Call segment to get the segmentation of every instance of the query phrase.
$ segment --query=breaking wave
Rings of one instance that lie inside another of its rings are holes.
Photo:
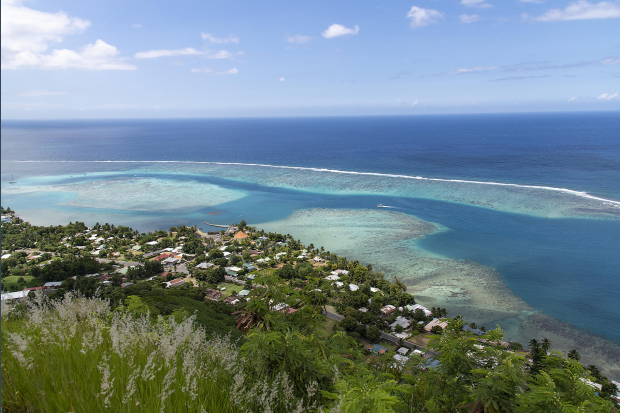
[[[30,163],[124,163],[130,164],[132,163],[157,164],[157,163],[170,164],[222,165],[243,166],[307,171],[350,175],[371,176],[434,182],[444,182],[459,183],[477,185],[488,185],[552,191],[568,194],[592,200],[604,202],[611,206],[620,207],[620,201],[597,197],[582,191],[546,186],[530,185],[485,181],[455,179],[433,178],[418,176],[372,172],[362,172],[323,168],[278,165],[251,163],[223,162],[205,161],[179,161],[175,160],[165,161],[148,161],[144,160],[138,161],[114,160],[92,160],[86,161],[66,160],[34,161],[24,160],[17,162]]]

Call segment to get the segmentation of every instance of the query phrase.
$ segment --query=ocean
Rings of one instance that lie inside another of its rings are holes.
[[[75,220],[124,224],[145,231],[184,224],[207,228],[204,222],[220,224],[245,220],[252,225],[284,232],[381,269],[388,276],[403,279],[421,304],[446,306],[451,316],[458,314],[490,329],[498,322],[509,339],[526,343],[531,338],[549,337],[559,350],[578,349],[586,362],[594,362],[615,378],[620,377],[620,192],[620,113],[602,113],[235,119],[165,120],[1,121],[2,202],[34,224],[62,224]],[[18,183],[10,185],[11,174]]]

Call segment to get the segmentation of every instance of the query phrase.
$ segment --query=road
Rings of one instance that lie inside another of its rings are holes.
[[[380,338],[384,339],[398,345],[399,338],[389,334],[382,332]],[[345,318],[342,316],[331,312],[323,311],[323,315],[333,320],[337,321],[341,321]],[[424,348],[408,341],[404,340],[404,346],[411,349],[412,348],[420,350],[424,350]]]

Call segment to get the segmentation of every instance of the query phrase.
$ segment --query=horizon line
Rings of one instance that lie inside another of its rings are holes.
[[[375,117],[413,117],[436,116],[459,116],[522,115],[568,114],[573,114],[620,113],[620,109],[609,109],[607,110],[586,110],[528,111],[500,112],[474,112],[452,113],[422,113],[400,114],[372,114],[314,115],[271,115],[253,116],[249,115],[239,116],[232,115],[210,116],[178,117],[102,117],[80,118],[39,118],[35,119],[29,118],[0,118],[0,122],[9,121],[78,121],[133,120],[206,120],[229,119],[280,119],[303,118],[357,118],[366,117],[370,118]]]

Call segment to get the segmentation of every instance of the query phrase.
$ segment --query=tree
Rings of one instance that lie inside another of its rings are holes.
[[[220,267],[213,269],[209,270],[206,272],[205,281],[211,284],[218,284],[224,282],[226,273],[224,269],[221,267]]]
[[[436,334],[442,334],[443,330],[442,326],[436,325],[431,328],[431,333]]]
[[[360,376],[355,375],[345,376],[336,383],[336,388],[339,393],[324,392],[326,396],[331,399],[340,401],[338,411],[344,412],[375,413],[375,412],[384,413],[393,412],[392,407],[399,401],[395,395],[395,390],[399,389],[395,380],[386,377],[364,372]]]
[[[294,267],[290,264],[287,264],[278,270],[278,276],[281,278],[288,280],[292,279],[297,277],[297,272]]]
[[[340,326],[346,330],[347,331],[354,331],[357,326],[357,322],[354,317],[348,316],[347,316],[340,322]]]
[[[366,337],[372,342],[376,341],[380,336],[381,332],[377,326],[371,325],[366,331]]]
[[[395,332],[398,334],[402,333],[404,330],[403,326],[401,325],[396,325],[395,328]]]
[[[581,357],[578,351],[574,349],[568,352],[567,357],[572,360],[579,361]]]

